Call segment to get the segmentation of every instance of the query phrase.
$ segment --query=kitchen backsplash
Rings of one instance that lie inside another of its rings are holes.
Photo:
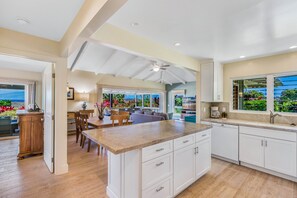
[[[227,111],[226,111],[228,116],[227,117],[228,119],[232,119],[245,120],[252,121],[269,122],[270,118],[269,114],[265,114],[247,113],[242,113],[230,112],[229,109],[229,103],[227,102],[212,103],[202,102],[201,105],[201,117],[202,119],[209,118],[210,116],[210,107],[213,106],[217,106],[219,107],[219,111],[222,112],[222,109],[225,107]],[[295,116],[285,115],[281,113],[279,114],[283,115],[281,117],[277,116],[275,119],[275,123],[284,124],[289,124],[293,123],[297,124],[297,115]],[[206,111],[204,113],[204,107]]]

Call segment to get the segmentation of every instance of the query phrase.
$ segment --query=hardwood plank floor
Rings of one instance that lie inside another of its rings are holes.
[[[18,139],[0,141],[0,197],[43,198],[51,197],[58,198],[82,198],[86,197],[91,198],[106,198],[105,191],[107,183],[107,160],[106,156],[97,156],[96,151],[96,146],[93,145],[90,153],[86,153],[86,147],[83,151],[75,141],[75,136],[69,136],[68,141],[68,153],[69,173],[61,176],[56,176],[49,173],[43,161],[42,156],[27,159],[19,161],[16,160]],[[297,198],[297,184],[293,182],[243,167],[219,160],[213,158],[211,171],[192,185],[178,196],[178,198],[231,198],[235,197],[262,198],[266,197],[273,198]]]

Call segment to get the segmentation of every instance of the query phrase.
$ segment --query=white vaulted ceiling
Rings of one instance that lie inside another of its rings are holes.
[[[241,55],[247,58],[267,55],[289,51],[289,47],[297,44],[297,0],[129,0],[118,12],[109,19],[108,23],[124,29],[141,36],[143,36],[190,56],[198,58],[215,59],[225,62],[238,60]],[[179,47],[173,46],[177,41],[181,44]],[[139,25],[133,25],[133,23],[138,23]]]
[[[84,1],[85,0],[0,0],[0,27],[28,34],[57,41],[60,41],[64,34],[68,28],[81,7]],[[18,18],[27,20],[30,24],[20,24],[17,20]]]
[[[80,70],[92,72],[99,74],[110,74],[116,76],[120,76],[138,79],[151,81],[160,82],[161,78],[161,72],[159,71],[157,72],[151,71],[153,62],[157,61],[161,63],[166,64],[166,63],[160,61],[142,57],[119,50],[115,49],[102,45],[95,43],[89,42],[86,46],[78,60],[74,66],[74,70]],[[169,84],[174,83],[187,82],[191,82],[196,80],[195,76],[195,72],[179,67],[172,65],[163,73],[163,79],[162,83]],[[78,50],[69,57],[68,62],[68,68],[72,68],[71,67],[77,55],[79,50]]]

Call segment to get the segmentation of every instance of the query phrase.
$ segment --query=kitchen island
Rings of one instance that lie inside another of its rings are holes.
[[[190,123],[179,121],[168,120],[166,121],[155,122],[118,127],[91,130],[82,132],[90,139],[108,149],[108,178],[107,195],[111,198],[157,198],[174,197],[206,173],[211,168],[211,127],[206,125]]]

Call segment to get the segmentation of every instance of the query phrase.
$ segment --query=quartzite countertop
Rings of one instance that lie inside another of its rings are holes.
[[[281,130],[291,132],[297,132],[297,126],[290,126],[290,124],[273,124],[262,122],[251,121],[245,120],[227,119],[215,119],[207,118],[209,119],[204,119],[201,121],[217,123],[222,124],[226,124],[240,126],[244,126],[262,128],[268,129]]]
[[[83,131],[83,135],[84,134],[93,141],[101,145],[106,148],[113,153],[118,154],[129,151],[142,148],[173,139],[194,133],[206,130],[212,127],[205,125],[201,124],[197,124],[186,122],[180,121],[168,120],[164,121],[154,122],[125,126],[109,128],[88,130],[89,131]]]

